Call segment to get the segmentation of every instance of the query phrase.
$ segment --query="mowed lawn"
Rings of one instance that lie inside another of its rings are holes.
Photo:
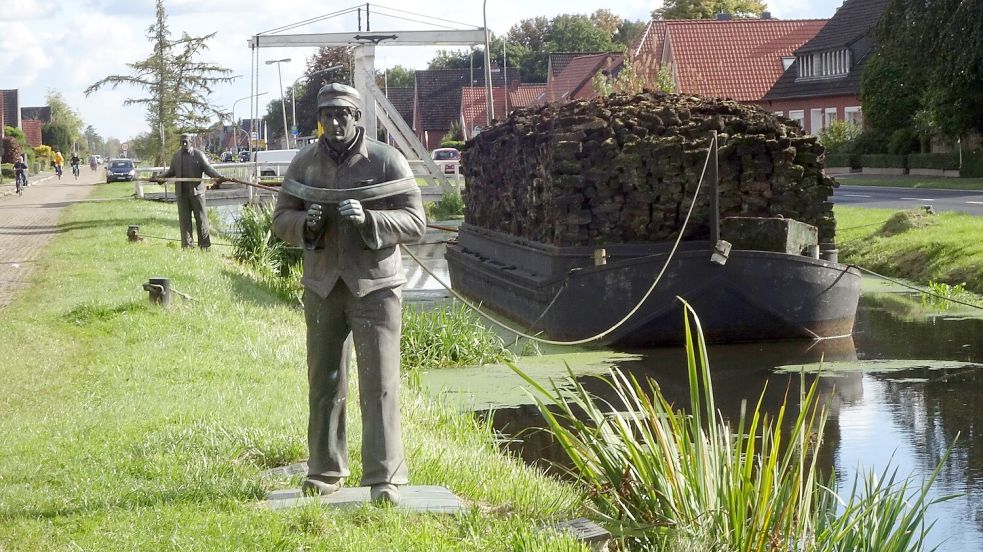
[[[404,433],[413,484],[445,485],[462,498],[468,509],[463,515],[420,514],[372,506],[348,510],[309,507],[275,512],[257,505],[271,489],[296,485],[296,480],[263,480],[261,471],[301,460],[306,456],[306,379],[303,313],[259,286],[217,246],[209,253],[179,250],[174,242],[155,240],[127,243],[126,226],[137,223],[147,236],[177,237],[177,215],[174,206],[130,199],[132,184],[101,186],[95,197],[110,200],[70,206],[35,274],[36,283],[0,315],[0,550],[581,550],[580,544],[539,530],[543,525],[582,514],[578,490],[500,453],[490,429],[407,385],[402,394]],[[142,285],[150,276],[165,276],[193,301],[174,297],[168,310],[149,305]],[[359,422],[356,407],[348,413],[354,481],[359,477]]]

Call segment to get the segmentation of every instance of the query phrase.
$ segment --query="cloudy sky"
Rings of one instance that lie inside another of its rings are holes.
[[[146,131],[143,108],[121,106],[127,97],[142,97],[141,91],[127,88],[105,89],[86,98],[82,90],[109,74],[128,74],[125,64],[147,58],[152,48],[146,37],[148,27],[154,23],[155,0],[3,0],[0,12],[0,89],[19,88],[21,106],[42,106],[49,91],[59,91],[71,106],[104,137],[125,139]],[[241,78],[218,89],[213,99],[216,104],[230,110],[235,100],[250,95],[251,54],[246,41],[255,34],[348,8],[358,4],[317,0],[165,0],[171,37],[178,37],[183,31],[195,36],[217,33],[209,42],[210,50],[200,58],[232,69]],[[491,0],[488,4],[488,27],[498,36],[523,19],[565,13],[589,14],[602,6],[629,20],[647,20],[651,11],[661,5],[661,0]],[[415,0],[412,12],[462,23],[454,28],[480,27],[484,20],[481,0]],[[767,5],[775,18],[830,18],[842,0],[771,0]],[[376,66],[381,69],[398,65],[421,70],[434,55],[434,47],[377,47]],[[260,51],[260,60],[291,58],[292,62],[282,64],[284,88],[304,72],[305,61],[315,49],[270,48]],[[406,9],[406,3],[385,1],[371,19],[372,31],[435,29],[429,25],[382,16],[382,7]],[[352,32],[359,30],[355,14],[317,22],[289,32],[295,33]],[[280,94],[275,65],[261,64],[259,74],[262,104]],[[236,104],[236,117],[248,116],[248,100]]]

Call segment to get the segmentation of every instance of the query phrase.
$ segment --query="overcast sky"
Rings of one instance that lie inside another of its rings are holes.
[[[154,21],[154,0],[3,0],[0,15],[0,89],[19,88],[21,106],[43,106],[48,91],[59,91],[73,108],[104,137],[125,139],[146,131],[145,110],[140,107],[121,107],[127,97],[142,97],[142,91],[127,88],[105,89],[86,98],[82,90],[109,74],[128,74],[125,64],[147,58],[152,50],[145,31]],[[218,105],[231,110],[234,100],[250,95],[251,54],[246,42],[252,35],[357,5],[319,0],[165,0],[169,29],[175,39],[184,31],[194,36],[217,33],[209,42],[210,50],[200,58],[229,68],[242,77],[233,83],[219,87],[212,100]],[[602,7],[631,20],[648,20],[650,12],[661,5],[661,0],[491,0],[488,4],[488,27],[498,36],[523,19],[565,13],[589,14]],[[411,11],[464,24],[453,28],[481,27],[483,20],[481,0],[415,0]],[[771,0],[767,4],[774,17],[788,19],[830,18],[842,0]],[[422,70],[433,56],[435,48],[390,46],[377,48],[376,67],[381,69],[399,65]],[[284,88],[301,75],[313,48],[293,49],[273,48],[261,50],[260,61],[290,57],[292,62],[282,64]],[[354,32],[359,28],[356,14],[314,23],[289,32],[295,33]],[[372,31],[435,29],[429,25],[382,16],[382,8],[371,17]],[[261,64],[259,74],[262,110],[266,102],[280,94],[276,66]],[[236,117],[248,116],[248,100],[236,103]],[[406,3],[388,1],[378,6],[407,9]]]

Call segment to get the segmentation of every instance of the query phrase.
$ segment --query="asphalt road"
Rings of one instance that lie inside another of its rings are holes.
[[[967,191],[866,186],[853,186],[841,184],[835,191],[831,199],[834,204],[856,207],[897,209],[907,209],[930,205],[937,211],[957,211],[983,217],[983,191]]]

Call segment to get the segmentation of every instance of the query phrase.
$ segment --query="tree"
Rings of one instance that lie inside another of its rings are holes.
[[[664,0],[662,7],[653,11],[651,16],[655,19],[714,19],[718,13],[725,13],[740,18],[760,17],[766,9],[766,5],[759,0]]]
[[[377,78],[377,83],[382,89],[386,86],[396,88],[414,87],[415,83],[415,71],[411,69],[405,68],[400,65],[393,66],[393,68],[386,70],[384,74],[380,74]]]
[[[84,151],[91,153],[94,152],[101,152],[105,150],[105,142],[92,125],[88,125],[84,131],[85,145]]]
[[[617,44],[622,45],[626,48],[630,47],[644,31],[648,23],[640,20],[632,21],[624,19],[618,27],[612,39]]]
[[[84,91],[87,96],[107,86],[114,89],[123,84],[146,91],[147,97],[125,99],[124,105],[144,105],[147,109],[147,122],[151,130],[148,135],[158,145],[154,163],[162,164],[169,150],[177,146],[177,134],[183,131],[192,131],[204,128],[211,116],[222,114],[207,101],[215,85],[231,82],[236,78],[229,69],[207,62],[195,61],[198,56],[208,49],[207,43],[216,33],[195,37],[183,32],[181,38],[172,41],[167,24],[167,16],[162,0],[156,0],[155,22],[147,30],[147,36],[153,48],[151,55],[143,60],[127,64],[131,71],[130,75],[110,75],[96,82]]]
[[[297,101],[296,110],[299,136],[314,136],[317,124],[317,114],[316,101],[317,93],[325,83],[336,82],[351,85],[353,81],[352,76],[353,59],[352,49],[347,47],[321,47],[306,61],[307,67],[304,73],[305,79],[302,79],[294,93]],[[269,135],[274,138],[282,136],[282,118],[279,99],[267,105],[267,112],[263,117],[268,125]],[[341,65],[341,68],[329,71],[327,69]],[[290,97],[290,87],[285,94]],[[273,129],[279,129],[278,133]]]
[[[42,142],[57,150],[64,152],[70,152],[73,146],[79,142],[82,134],[83,120],[67,103],[58,91],[49,91],[46,98],[47,104],[51,110],[51,121],[42,126]]]

